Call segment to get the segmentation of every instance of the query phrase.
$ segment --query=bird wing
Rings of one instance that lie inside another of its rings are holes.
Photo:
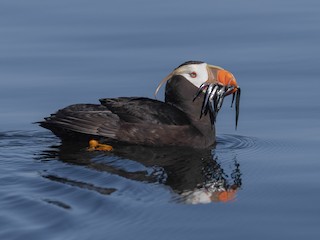
[[[116,129],[117,126],[120,120],[118,116],[114,114],[104,106],[95,104],[75,104],[59,110],[55,113],[48,117],[43,121],[38,123],[43,127],[53,131],[54,133],[60,132],[60,129],[86,134],[95,135],[99,135],[98,130],[104,124],[108,123],[110,127]]]
[[[187,138],[191,139],[198,135],[198,131],[190,124],[189,119],[186,114],[174,107],[161,101],[145,98],[108,98],[100,100],[103,105],[93,104],[75,104],[59,110],[40,123],[40,125],[52,131],[57,135],[63,138],[68,137],[75,133],[79,133],[105,137],[117,141],[131,143],[150,145],[181,145]]]
[[[147,123],[154,124],[177,125],[189,125],[190,121],[186,114],[177,108],[169,104],[156,100],[148,98],[134,97],[123,97],[119,98],[110,98],[100,99],[101,104],[105,106],[122,120],[129,123]]]

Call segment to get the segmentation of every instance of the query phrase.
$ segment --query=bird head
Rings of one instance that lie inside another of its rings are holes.
[[[182,76],[191,83],[197,88],[200,88],[204,84],[217,84],[223,86],[229,87],[233,87],[233,90],[226,93],[227,96],[237,91],[239,87],[233,74],[226,70],[221,67],[213,65],[210,65],[204,62],[198,61],[189,61],[182,64],[176,68],[166,77],[162,80],[155,91],[156,96],[162,85],[175,76]]]
[[[181,79],[186,80],[192,84],[190,85],[195,87],[193,101],[200,97],[204,99],[202,104],[200,118],[209,112],[212,124],[215,122],[218,111],[221,109],[224,97],[233,94],[232,105],[236,98],[236,129],[238,121],[240,98],[240,89],[235,78],[232,73],[218,66],[212,65],[199,61],[188,61],[175,68],[171,73],[160,82],[155,92],[155,96],[163,84],[174,79]],[[188,92],[193,91],[193,88],[182,89],[186,91],[182,93],[181,85],[178,87],[174,87],[175,91],[180,90],[180,98],[184,98],[190,95],[186,93],[187,89]]]

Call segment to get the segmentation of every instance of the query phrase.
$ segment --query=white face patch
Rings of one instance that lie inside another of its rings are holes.
[[[208,79],[207,65],[206,63],[202,63],[200,64],[191,64],[183,66],[176,70],[176,74],[184,77],[189,81],[195,86],[198,88],[200,87],[202,83],[206,82]]]

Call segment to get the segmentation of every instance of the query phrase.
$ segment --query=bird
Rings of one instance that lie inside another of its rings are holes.
[[[165,84],[165,96],[164,101],[143,97],[99,98],[100,104],[74,104],[61,109],[39,122],[40,126],[50,130],[63,141],[93,140],[110,144],[128,144],[158,147],[165,147],[169,146],[199,148],[201,149],[208,148],[214,145],[216,141],[215,119],[217,113],[221,107],[224,97],[231,94],[237,95],[236,118],[238,117],[240,96],[240,89],[235,78],[232,73],[220,67],[200,61],[187,61],[177,67],[161,81],[155,92],[155,96],[163,84]]]

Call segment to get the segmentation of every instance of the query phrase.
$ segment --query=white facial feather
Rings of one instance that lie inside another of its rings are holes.
[[[191,64],[183,66],[178,69],[177,74],[182,76],[184,77],[194,85],[198,88],[200,87],[202,83],[206,82],[208,79],[207,65],[206,63],[202,63],[200,64]],[[192,77],[193,72],[194,73],[196,73],[196,77]]]

